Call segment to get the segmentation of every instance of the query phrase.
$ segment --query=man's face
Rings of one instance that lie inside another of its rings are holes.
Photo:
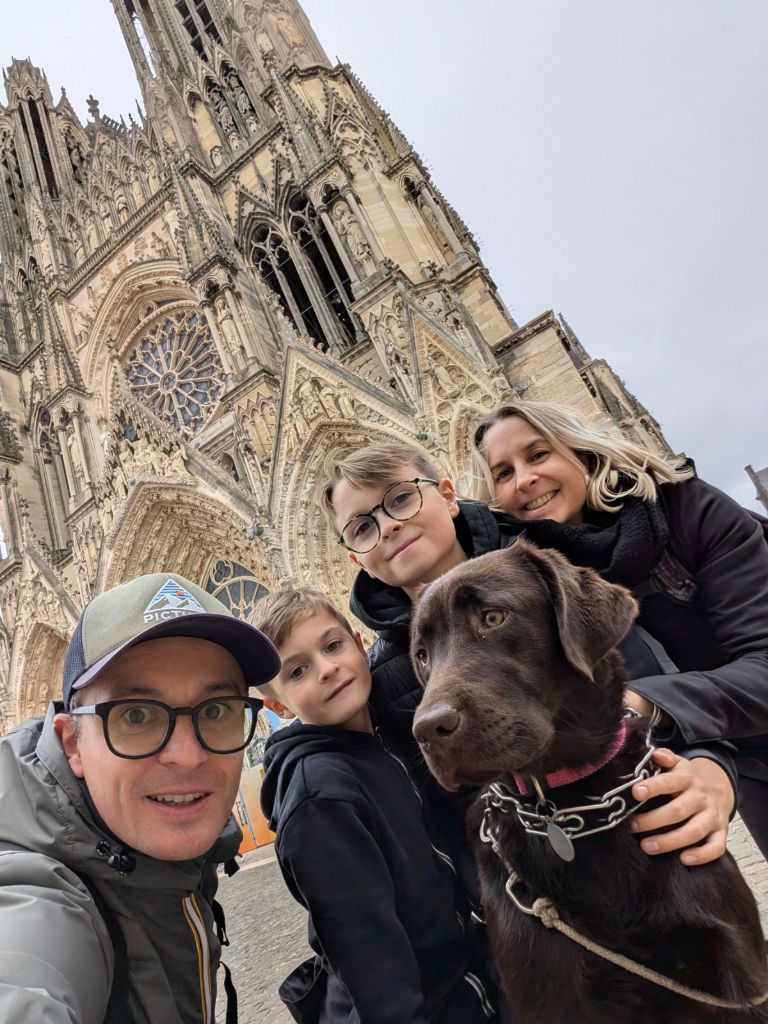
[[[95,715],[80,716],[78,733],[74,733],[71,716],[58,714],[55,724],[74,775],[85,780],[94,805],[109,829],[127,846],[159,860],[185,860],[202,855],[211,848],[224,825],[234,803],[242,769],[243,751],[225,755],[209,753],[197,742],[190,716],[179,716],[169,743],[157,754],[134,761],[116,756],[106,746],[101,720]],[[120,655],[96,681],[84,690],[81,705],[134,697],[152,698],[176,707],[193,706],[211,697],[247,694],[244,678],[238,662],[226,649],[206,640],[182,636],[150,640]],[[195,796],[190,802],[178,803],[157,800],[166,795]]]
[[[467,557],[458,542],[453,521],[460,511],[450,480],[445,479],[437,485],[426,483],[419,484],[424,499],[421,509],[416,516],[405,521],[393,520],[380,509],[376,513],[381,532],[381,539],[375,548],[367,553],[351,555],[352,561],[386,584],[403,588],[406,592],[417,591],[421,585],[431,582]],[[367,512],[381,501],[388,487],[399,480],[411,480],[421,475],[414,465],[405,464],[397,477],[380,485],[357,487],[342,479],[333,490],[334,521],[338,532],[356,515]]]

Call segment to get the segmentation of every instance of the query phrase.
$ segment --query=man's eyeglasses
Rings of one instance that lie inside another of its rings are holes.
[[[112,753],[122,758],[135,759],[150,757],[160,752],[170,741],[178,716],[190,715],[197,741],[206,751],[216,754],[230,754],[244,749],[252,740],[262,701],[255,698],[235,696],[209,698],[194,707],[171,707],[160,701],[140,698],[110,701],[71,709],[70,715],[97,715],[101,720],[106,743]]]
[[[354,553],[367,553],[375,548],[381,537],[381,529],[375,513],[380,510],[389,517],[398,521],[404,521],[415,517],[423,506],[423,496],[419,486],[423,483],[437,485],[439,480],[427,478],[417,478],[407,481],[400,481],[391,485],[384,494],[381,502],[367,512],[354,516],[343,528],[338,539],[339,543]]]

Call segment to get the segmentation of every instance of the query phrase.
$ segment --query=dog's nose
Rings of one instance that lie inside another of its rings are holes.
[[[413,726],[413,733],[418,742],[422,744],[433,742],[439,743],[456,731],[460,721],[460,714],[454,707],[446,702],[441,702],[421,711],[417,711]]]

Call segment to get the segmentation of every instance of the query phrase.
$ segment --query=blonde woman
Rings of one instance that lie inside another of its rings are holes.
[[[549,404],[530,402],[499,407],[483,419],[475,431],[473,463],[476,497],[490,500],[495,507],[523,522],[524,534],[540,546],[560,550],[575,564],[595,568],[606,580],[630,587],[642,603],[638,622],[663,646],[675,665],[669,675],[633,676],[626,702],[645,715],[657,708],[662,715],[659,736],[674,747],[708,745],[707,750],[686,750],[687,761],[670,754],[659,757],[670,770],[664,778],[671,803],[635,818],[638,832],[688,818],[687,824],[641,842],[648,853],[662,853],[707,838],[703,844],[682,854],[685,863],[702,863],[723,853],[732,800],[722,778],[725,767],[738,769],[741,813],[763,853],[768,854],[768,559],[765,522],[698,478],[691,464],[680,465],[601,429],[570,410]],[[721,755],[730,748],[733,764]]]

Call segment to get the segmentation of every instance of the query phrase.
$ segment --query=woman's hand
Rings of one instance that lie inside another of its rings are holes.
[[[671,831],[643,839],[640,844],[644,852],[653,855],[681,849],[680,861],[687,866],[696,866],[710,862],[722,856],[726,849],[726,840],[730,816],[734,805],[733,787],[726,771],[710,758],[685,759],[664,748],[658,748],[653,758],[665,771],[632,787],[632,794],[636,800],[641,801],[664,795],[672,798],[656,810],[635,814],[631,827],[634,832],[645,832],[677,824]],[[701,846],[691,846],[704,839]]]

